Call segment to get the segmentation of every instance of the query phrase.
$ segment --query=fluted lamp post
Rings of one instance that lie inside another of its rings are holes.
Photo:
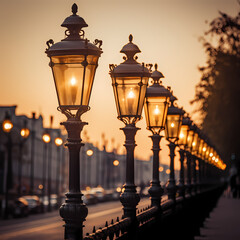
[[[167,184],[168,196],[168,198],[175,201],[176,195],[176,185],[175,181],[174,164],[176,142],[179,138],[180,130],[181,128],[184,111],[182,108],[178,108],[175,102],[177,99],[173,94],[170,98],[171,105],[169,106],[167,115],[165,133],[166,138],[169,142],[168,147],[169,145],[170,153],[170,177]]]
[[[58,110],[67,116],[67,121],[60,124],[64,125],[68,133],[68,139],[66,145],[69,150],[69,191],[66,195],[66,202],[60,208],[60,214],[65,222],[65,239],[83,239],[83,223],[88,215],[88,210],[82,199],[82,193],[80,189],[80,159],[79,157],[80,149],[83,144],[80,136],[83,126],[88,123],[81,121],[81,115],[90,109],[89,102],[96,69],[98,65],[98,60],[102,52],[101,47],[103,41],[97,40],[92,44],[85,38],[85,34],[83,28],[88,26],[83,18],[77,15],[78,8],[76,4],[72,4],[72,15],[65,19],[61,26],[68,28],[65,32],[66,38],[59,42],[54,44],[53,39],[47,42],[48,47],[46,53],[50,59],[50,66],[52,70],[54,80],[59,104]]]
[[[143,64],[139,64],[136,60],[135,54],[141,52],[138,47],[132,42],[133,38],[131,34],[129,37],[129,43],[123,46],[122,50],[120,52],[125,54],[124,62],[117,66],[117,65],[110,64],[110,75],[112,79],[112,83],[118,115],[118,119],[122,121],[126,126],[120,129],[124,132],[126,139],[124,146],[126,147],[127,154],[126,159],[126,182],[123,187],[123,191],[120,197],[120,200],[123,206],[124,217],[129,217],[134,220],[136,217],[136,207],[140,199],[140,198],[136,191],[136,187],[134,183],[134,160],[135,138],[136,132],[140,129],[134,124],[142,118],[141,116],[147,85],[150,74],[149,69]]]
[[[171,93],[169,88],[165,88],[162,84],[161,78],[164,77],[162,73],[157,70],[158,66],[155,63],[155,71],[150,75],[153,80],[153,84],[147,88],[146,93],[144,108],[147,126],[147,129],[151,131],[153,135],[149,137],[152,139],[153,147],[152,146],[153,155],[153,163],[152,180],[150,184],[149,192],[151,199],[151,205],[160,208],[161,198],[163,191],[160,184],[159,175],[159,161],[160,143],[162,136],[160,136],[160,132],[165,128],[165,125],[167,114]]]

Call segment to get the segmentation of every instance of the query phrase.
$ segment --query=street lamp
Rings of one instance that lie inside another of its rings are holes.
[[[7,138],[8,140],[6,145],[7,147],[7,157],[8,155],[7,164],[7,172],[6,176],[5,195],[5,203],[4,218],[7,219],[8,219],[8,193],[9,189],[11,189],[13,184],[12,173],[12,142],[10,134],[13,127],[13,124],[10,118],[10,116],[7,111],[5,117],[5,118],[2,124],[3,131],[7,134]]]
[[[135,54],[141,52],[138,47],[138,46],[132,43],[133,37],[131,34],[129,37],[129,43],[123,46],[122,50],[119,52],[126,54],[125,61],[119,65],[110,64],[110,75],[112,79],[112,83],[115,99],[118,116],[118,119],[122,121],[125,125],[125,127],[120,129],[124,132],[126,139],[124,146],[126,147],[127,154],[126,159],[126,182],[123,187],[124,189],[120,197],[120,200],[123,205],[124,217],[129,217],[133,220],[133,224],[135,224],[136,214],[136,207],[140,199],[139,195],[136,192],[136,187],[134,183],[134,160],[135,138],[136,132],[140,129],[135,126],[136,122],[140,120],[146,91],[148,80],[150,76],[149,69],[145,67],[144,63],[140,65],[136,60]]]
[[[65,32],[66,38],[59,42],[54,44],[53,39],[47,42],[48,47],[45,51],[49,57],[56,89],[59,105],[58,110],[67,116],[67,121],[60,124],[65,126],[68,133],[68,140],[66,144],[69,150],[69,191],[66,195],[66,202],[60,208],[60,214],[65,222],[65,239],[83,239],[83,223],[88,213],[87,207],[83,202],[80,187],[79,155],[80,149],[83,144],[80,136],[83,126],[87,124],[80,119],[82,114],[91,108],[88,106],[96,69],[98,65],[98,60],[102,52],[101,47],[103,41],[97,40],[92,45],[84,36],[84,32],[83,28],[88,26],[82,17],[77,15],[78,8],[76,4],[72,4],[72,15],[66,18],[61,26],[68,28]]]
[[[151,131],[153,135],[149,137],[152,139],[153,147],[152,146],[153,155],[153,166],[152,179],[149,190],[149,193],[151,197],[151,202],[152,206],[156,206],[160,209],[161,198],[163,191],[160,184],[159,175],[159,161],[160,141],[162,137],[160,133],[165,127],[165,125],[171,92],[162,85],[162,81],[160,79],[164,77],[162,73],[157,70],[157,64],[155,64],[155,71],[151,75],[151,77],[154,81],[152,85],[147,88],[146,93],[144,108],[146,119],[147,129]]]
[[[87,163],[86,161],[87,169],[87,177],[86,181],[87,179],[86,183],[90,188],[91,186],[91,167],[92,169],[91,164],[92,166],[91,161],[92,161],[91,157],[93,154],[94,153],[92,149],[88,149],[86,152],[87,158]]]
[[[168,147],[169,145],[170,153],[170,177],[167,184],[168,194],[168,198],[174,200],[175,202],[176,192],[176,186],[175,182],[174,165],[175,149],[176,145],[175,143],[179,138],[180,130],[181,128],[184,111],[182,108],[178,108],[175,104],[175,102],[177,99],[173,94],[170,98],[171,103],[168,109],[166,124],[165,134],[166,138],[169,142]]]
[[[23,148],[24,144],[28,138],[30,133],[30,131],[27,127],[27,122],[25,119],[24,124],[23,128],[20,130],[20,134],[22,139],[20,140],[19,147],[20,152],[19,152],[18,169],[18,195],[21,196],[22,186],[22,160]]]
[[[61,137],[56,137],[58,138],[55,138],[54,142],[57,148],[57,161],[56,176],[57,176],[56,179],[56,187],[57,201],[57,205],[60,206],[60,196],[59,187],[60,181],[60,177],[62,177],[60,173],[60,165],[61,161],[60,152],[60,147],[63,143],[63,141]]]
[[[184,170],[184,166],[185,154],[187,157],[187,166],[189,166],[189,152],[187,150],[187,141],[188,137],[189,127],[191,125],[192,121],[191,121],[189,116],[187,115],[183,117],[181,128],[178,141],[179,150],[180,160],[180,175],[178,187],[180,196],[185,197],[185,189]],[[187,184],[188,182],[191,186],[191,171],[190,167],[189,167],[187,173]]]

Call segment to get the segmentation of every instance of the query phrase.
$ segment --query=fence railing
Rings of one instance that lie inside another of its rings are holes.
[[[117,221],[110,224],[106,224],[104,228],[94,229],[92,233],[85,236],[84,240],[93,240],[134,239],[154,239],[157,235],[163,239],[173,239],[181,236],[185,239],[193,239],[194,236],[199,234],[199,229],[204,220],[215,205],[225,187],[224,183],[212,186],[209,186],[194,194],[188,194],[183,197],[177,195],[175,200],[169,199],[161,203],[160,207],[152,206],[139,211],[138,211],[135,219],[125,218],[121,220],[117,219]]]

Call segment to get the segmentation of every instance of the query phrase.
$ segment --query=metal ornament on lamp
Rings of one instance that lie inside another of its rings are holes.
[[[125,146],[127,151],[126,162],[126,182],[123,187],[123,191],[120,197],[120,200],[123,206],[124,217],[130,217],[135,223],[136,215],[136,207],[140,199],[140,198],[136,191],[136,187],[134,183],[134,160],[135,138],[136,132],[140,129],[135,126],[136,122],[140,120],[146,91],[148,80],[150,76],[150,70],[143,64],[139,64],[136,60],[135,54],[141,52],[138,47],[138,46],[132,43],[133,38],[131,34],[129,37],[129,43],[123,46],[122,50],[120,52],[125,54],[124,62],[119,65],[110,64],[110,75],[112,79],[112,83],[115,99],[118,115],[118,119],[125,123],[125,127],[120,129],[124,132],[126,138],[124,146]]]
[[[82,199],[83,194],[80,189],[80,169],[79,171],[80,161],[79,156],[80,148],[84,145],[80,136],[83,128],[87,123],[81,120],[81,115],[90,109],[89,102],[96,69],[98,65],[98,60],[102,52],[101,47],[102,41],[96,39],[94,43],[90,43],[88,39],[84,38],[85,34],[83,28],[88,26],[83,18],[76,14],[78,10],[77,4],[72,4],[72,15],[66,18],[61,26],[68,28],[65,32],[66,38],[59,42],[54,44],[53,39],[47,42],[48,47],[46,53],[50,59],[50,66],[52,70],[54,80],[59,104],[58,110],[67,116],[67,121],[60,124],[64,125],[68,133],[68,139],[66,145],[69,150],[69,191],[66,195],[66,202],[60,208],[60,214],[65,222],[65,239],[83,239],[83,223],[88,215],[88,210]]]
[[[159,161],[160,143],[162,136],[160,136],[160,132],[165,128],[165,125],[167,114],[170,97],[171,96],[170,87],[166,88],[162,85],[162,81],[160,79],[164,77],[162,73],[157,70],[158,66],[155,63],[155,71],[150,75],[153,80],[153,84],[147,88],[146,93],[144,107],[145,115],[146,117],[147,129],[151,131],[153,135],[149,137],[152,139],[153,145],[152,149],[153,153],[153,165],[152,180],[150,185],[149,192],[151,200],[151,205],[160,208],[161,199],[163,192],[163,190],[160,184],[159,175]]]

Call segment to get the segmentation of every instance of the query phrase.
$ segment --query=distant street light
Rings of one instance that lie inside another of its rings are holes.
[[[169,106],[168,111],[166,123],[165,135],[167,140],[170,141],[168,145],[170,150],[170,176],[167,184],[168,194],[168,198],[174,200],[175,202],[176,196],[176,187],[175,180],[174,165],[175,149],[176,145],[175,143],[179,138],[180,130],[182,122],[182,118],[184,113],[183,109],[178,108],[175,104],[175,102],[177,99],[173,94],[170,98],[171,105]]]
[[[57,145],[57,159],[56,176],[56,187],[57,201],[57,205],[60,206],[60,196],[61,198],[59,189],[60,187],[60,177],[62,177],[60,173],[60,165],[61,161],[60,152],[60,147],[63,143],[63,142],[62,138],[58,137],[54,140],[56,147]]]
[[[120,197],[120,200],[123,205],[124,217],[129,217],[133,220],[133,224],[135,224],[136,216],[136,207],[140,199],[140,198],[136,191],[136,187],[134,183],[134,160],[135,136],[138,129],[135,125],[141,118],[142,111],[148,80],[150,76],[150,72],[143,64],[139,64],[136,60],[135,54],[141,52],[138,47],[138,46],[132,43],[133,38],[131,34],[129,37],[129,43],[123,46],[122,50],[119,52],[126,54],[125,61],[118,66],[111,64],[109,65],[110,69],[110,75],[112,79],[112,83],[118,115],[118,119],[125,123],[125,127],[120,129],[124,131],[126,139],[124,146],[125,146],[127,151],[126,164],[126,182],[123,187],[123,191]]]
[[[151,202],[152,206],[156,206],[160,209],[161,198],[163,193],[163,189],[161,187],[159,177],[159,162],[160,142],[161,138],[160,133],[165,127],[165,125],[167,114],[170,97],[171,95],[170,88],[166,89],[162,84],[162,82],[160,79],[164,77],[162,73],[157,70],[157,64],[155,64],[155,71],[151,75],[151,77],[154,81],[152,85],[147,88],[144,107],[147,125],[147,129],[151,131],[153,135],[149,137],[152,139],[153,147],[152,146],[153,156],[153,166],[152,179],[149,190],[149,193],[151,197]]]
[[[22,164],[23,148],[25,143],[29,136],[30,132],[30,131],[27,127],[27,122],[25,119],[23,128],[20,130],[20,134],[22,139],[20,139],[19,148],[20,152],[19,150],[18,173],[18,195],[21,196],[22,192]]]
[[[96,39],[93,45],[88,40],[84,38],[85,32],[81,29],[88,26],[82,17],[77,15],[78,8],[76,4],[72,4],[72,15],[66,18],[61,26],[68,28],[65,32],[66,38],[60,42],[54,44],[53,39],[47,42],[48,47],[45,51],[50,59],[50,66],[52,69],[59,105],[58,110],[67,116],[67,120],[61,124],[65,126],[68,133],[68,140],[66,144],[69,150],[69,191],[66,195],[67,199],[60,209],[60,214],[65,222],[65,239],[83,239],[83,224],[88,213],[87,208],[83,202],[80,187],[79,155],[80,149],[83,144],[80,137],[81,132],[86,122],[82,122],[81,115],[90,109],[89,104],[90,97],[96,69],[98,65],[98,60],[102,52],[101,47],[102,41]]]
[[[119,165],[119,161],[118,160],[114,160],[113,163],[114,166],[118,166]]]
[[[93,155],[93,151],[94,150],[91,149],[87,150],[86,154],[89,156],[92,156]]]
[[[12,140],[10,134],[13,127],[13,124],[10,118],[10,116],[7,111],[5,117],[5,118],[2,124],[3,131],[6,133],[7,137],[7,145],[6,143],[7,151],[7,157],[8,155],[7,162],[7,172],[6,176],[5,195],[5,204],[4,215],[4,219],[8,219],[8,209],[9,211],[8,202],[8,195],[9,189],[11,189],[13,184],[12,173]]]

